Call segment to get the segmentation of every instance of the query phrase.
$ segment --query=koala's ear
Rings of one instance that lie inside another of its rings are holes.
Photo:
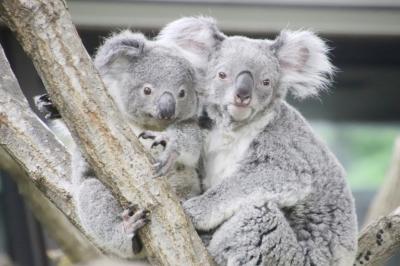
[[[162,29],[156,39],[161,42],[168,44],[174,44],[181,48],[185,53],[190,61],[197,67],[202,67],[208,60],[211,54],[226,37],[217,27],[214,19],[209,17],[185,17],[170,23]]]
[[[99,48],[94,59],[95,66],[101,71],[105,69],[110,70],[112,64],[118,59],[120,59],[122,66],[124,61],[128,63],[141,55],[147,41],[146,37],[140,33],[134,33],[129,30],[126,30],[119,33],[113,35],[105,40],[104,44],[101,46]]]
[[[335,69],[331,63],[328,56],[329,49],[323,40],[313,33],[309,31],[282,31],[270,47],[276,55],[279,61],[282,75],[281,78],[281,84],[284,88],[289,90],[295,97],[304,98],[311,96],[317,96],[320,91],[326,89],[330,82]]]

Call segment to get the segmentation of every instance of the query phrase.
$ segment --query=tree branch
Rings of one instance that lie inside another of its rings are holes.
[[[49,93],[59,110],[75,140],[81,147],[83,153],[99,178],[110,188],[115,196],[124,207],[130,202],[138,203],[142,207],[151,210],[151,223],[139,232],[147,252],[149,260],[156,265],[210,265],[210,259],[200,239],[182,209],[176,196],[171,192],[171,188],[163,178],[158,180],[152,179],[152,161],[125,122],[112,101],[79,38],[63,1],[59,0],[2,0],[0,4],[0,12],[10,29],[16,33],[17,38],[24,49],[31,58]]]
[[[387,176],[384,182],[379,191],[374,199],[368,212],[365,224],[367,224],[372,221],[378,217],[389,214],[392,211],[398,206],[400,206],[400,195],[399,191],[400,183],[400,137],[398,137],[395,142],[393,153],[392,160]]]
[[[0,45],[0,168],[10,173],[16,182],[20,192],[32,209],[35,216],[46,228],[51,235],[60,245],[68,256],[75,262],[84,261],[99,257],[100,253],[76,227],[80,223],[76,220],[74,208],[70,193],[67,189],[69,185],[68,178],[69,178],[70,160],[69,155],[62,146],[44,126],[42,122],[34,115],[24,97],[5,57],[2,47]],[[70,221],[63,214],[69,215]],[[74,222],[75,226],[70,223]]]
[[[383,265],[400,247],[400,207],[386,217],[382,217],[378,220],[373,222],[364,229],[362,231],[359,238],[359,247],[355,265]]]

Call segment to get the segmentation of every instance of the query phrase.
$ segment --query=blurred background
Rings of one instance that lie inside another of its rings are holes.
[[[326,141],[348,172],[348,178],[356,200],[359,223],[362,224],[366,209],[383,180],[390,164],[395,137],[400,135],[400,0],[279,0],[252,0],[248,1],[232,0],[163,0],[153,1],[117,0],[71,0],[67,3],[82,40],[90,54],[94,53],[101,40],[115,30],[127,28],[144,32],[149,37],[156,35],[163,25],[182,16],[199,15],[214,16],[218,21],[220,29],[229,35],[237,34],[255,38],[274,38],[281,29],[312,29],[327,40],[332,50],[332,60],[339,70],[331,90],[317,99],[312,99],[301,102],[289,99],[292,104],[297,107],[312,124],[321,137]],[[13,182],[5,173],[0,171],[0,253],[3,258],[0,263],[7,257],[18,265],[51,265],[45,251],[56,246],[40,227],[22,201]],[[30,61],[25,55],[9,30],[0,24],[0,41],[24,92],[32,103],[32,96],[45,92],[44,88]],[[400,258],[392,258],[390,265],[400,265]]]

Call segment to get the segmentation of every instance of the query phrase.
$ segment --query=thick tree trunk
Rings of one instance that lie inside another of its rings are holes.
[[[390,166],[389,171],[385,180],[373,202],[368,212],[365,224],[367,224],[380,216],[387,215],[400,205],[400,195],[399,191],[400,185],[400,137],[398,137],[395,142],[391,165]]]
[[[91,244],[88,240],[75,226],[79,226],[79,222],[76,220],[74,208],[69,191],[69,178],[70,160],[69,155],[62,146],[44,126],[30,109],[28,103],[23,95],[6,59],[3,50],[0,45],[0,168],[10,173],[18,185],[18,189],[32,209],[36,217],[59,244],[72,261],[87,261],[100,256],[101,252]],[[70,219],[68,221],[66,214]],[[71,224],[71,220],[75,225]]]
[[[400,206],[392,213],[373,222],[364,228],[361,233],[359,239],[359,248],[356,259],[355,265],[384,265],[384,262],[388,260],[400,247]]]
[[[143,208],[151,210],[151,223],[140,231],[149,259],[153,264],[168,265],[210,265],[210,259],[200,239],[182,209],[177,198],[163,178],[156,180],[152,178],[152,161],[124,121],[112,101],[79,38],[66,9],[65,2],[58,0],[2,0],[0,4],[0,12],[7,25],[14,31],[23,48],[31,58],[48,91],[73,135],[96,174],[112,191],[123,207],[132,202],[137,203]]]

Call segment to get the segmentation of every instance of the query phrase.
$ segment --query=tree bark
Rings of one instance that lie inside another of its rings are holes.
[[[63,251],[73,263],[82,262],[88,262],[103,256],[102,253],[76,228],[76,224],[74,225],[43,193],[22,169],[8,154],[5,150],[0,147],[0,167],[11,175],[16,183],[19,191],[39,222],[59,245]]]
[[[399,191],[400,185],[400,137],[398,137],[395,142],[391,165],[390,166],[389,171],[385,180],[379,191],[373,201],[367,215],[365,225],[372,221],[378,217],[389,214],[392,211],[397,207],[400,206],[400,195]]]
[[[32,60],[50,95],[83,153],[101,181],[109,187],[122,206],[132,203],[137,203],[142,207],[150,210],[151,223],[139,232],[151,263],[159,265],[208,265],[212,263],[201,241],[180,205],[178,200],[164,178],[153,179],[152,161],[123,119],[105,88],[78,36],[64,2],[60,0],[2,0],[0,4],[0,12],[7,25],[14,31],[21,45]]]
[[[64,148],[43,125],[30,109],[28,103],[23,95],[6,59],[3,50],[0,45],[0,168],[10,173],[18,185],[18,189],[32,209],[35,216],[46,228],[51,235],[60,245],[64,251],[74,262],[85,261],[99,257],[101,252],[95,247],[88,240],[75,226],[79,226],[79,222],[76,220],[74,208],[68,188],[69,184],[68,180],[69,176],[70,162],[69,155]],[[65,215],[69,216],[69,221]],[[75,225],[71,224],[71,220]]]
[[[373,222],[362,231],[359,238],[359,247],[356,259],[355,265],[384,265],[384,262],[388,260],[400,247],[400,206],[392,213]]]

